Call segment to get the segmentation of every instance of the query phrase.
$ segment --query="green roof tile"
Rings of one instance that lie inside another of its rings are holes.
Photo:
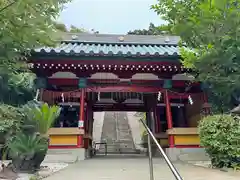
[[[140,56],[148,57],[157,56],[179,56],[179,48],[178,44],[179,40],[176,36],[168,37],[169,41],[165,42],[163,36],[141,36],[127,35],[123,37],[127,39],[124,41],[120,41],[117,39],[118,35],[89,35],[83,34],[85,35],[79,35],[79,39],[75,40],[66,40],[61,42],[58,46],[53,48],[47,47],[39,48],[32,51],[34,53],[41,54],[75,56],[133,56],[131,57]]]

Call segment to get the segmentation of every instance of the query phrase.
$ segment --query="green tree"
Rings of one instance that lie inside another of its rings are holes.
[[[82,28],[78,28],[72,25],[71,26],[69,32],[74,33],[79,33],[84,32],[86,31]]]
[[[182,40],[192,50],[190,51],[182,50],[183,63],[186,67],[194,69],[196,77],[201,81],[209,85],[213,93],[211,97],[216,106],[223,111],[224,110],[229,110],[234,105],[231,99],[233,96],[240,97],[240,82],[239,84],[240,75],[240,10],[239,12],[240,4],[237,0],[202,0],[204,1],[194,0],[191,1],[187,0],[158,0],[158,4],[151,6],[159,15],[173,27],[172,31],[181,36]]]
[[[9,6],[8,7],[9,1],[4,0],[0,2],[0,29],[1,27],[0,36],[0,76],[1,74],[0,83],[0,101],[10,104],[17,104],[16,99],[19,99],[19,95],[27,97],[26,100],[32,97],[33,87],[28,85],[32,82],[24,81],[28,79],[32,80],[33,75],[29,72],[26,65],[26,61],[31,49],[42,46],[53,46],[55,37],[54,34],[55,30],[54,23],[65,3],[69,2],[71,0],[46,0],[38,1],[26,0],[16,1]]]
[[[160,35],[169,34],[174,35],[174,33],[172,31],[172,26],[170,25],[164,25],[156,26],[152,23],[151,22],[148,29],[136,29],[138,30],[129,31],[128,34],[139,35]]]
[[[55,28],[60,31],[63,32],[68,32],[66,25],[62,23],[59,23],[55,22]]]
[[[79,28],[75,26],[71,25],[69,31],[65,24],[61,23],[54,22],[56,23],[54,25],[57,30],[61,32],[65,32],[76,33],[86,32],[86,30],[82,28]]]

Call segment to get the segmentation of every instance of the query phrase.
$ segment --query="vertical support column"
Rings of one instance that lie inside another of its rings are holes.
[[[80,108],[79,123],[79,127],[80,129],[84,129],[84,117],[85,119],[84,107],[85,101],[84,103],[85,95],[85,90],[83,89],[81,89],[80,104]]]
[[[84,115],[85,116],[84,112],[84,108],[85,100],[84,102],[85,96],[85,90],[83,89],[81,89],[80,104],[79,119],[78,128],[84,130],[84,117],[85,119]],[[78,140],[78,147],[82,147],[83,145],[83,135],[79,135]]]
[[[171,109],[170,100],[168,95],[168,91],[166,89],[165,93],[165,97],[166,111],[167,121],[168,129],[172,129],[173,127],[172,116]],[[174,139],[173,135],[169,135],[169,147],[171,147],[169,148],[174,147]]]

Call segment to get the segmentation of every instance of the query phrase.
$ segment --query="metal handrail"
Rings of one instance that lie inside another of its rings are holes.
[[[107,155],[107,146],[108,146],[106,142],[94,142],[94,147],[96,150],[96,145],[104,145],[105,151],[105,155]]]
[[[150,180],[154,180],[153,171],[152,153],[151,146],[151,137],[157,146],[160,152],[167,164],[170,169],[177,180],[183,180],[183,178],[182,178],[177,170],[168,157],[164,151],[161,146],[158,142],[157,139],[156,139],[151,131],[142,119],[140,119],[140,120],[147,131],[148,135],[148,150],[149,160],[150,176]]]

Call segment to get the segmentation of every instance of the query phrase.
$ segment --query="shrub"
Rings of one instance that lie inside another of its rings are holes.
[[[199,128],[200,137],[201,145],[205,147],[207,153],[210,157],[213,166],[219,168],[228,167],[235,168],[240,167],[240,122],[239,118],[231,115],[221,114],[219,115],[214,115],[205,117],[204,119],[200,121]]]
[[[27,135],[22,133],[18,133],[12,140],[7,143],[8,149],[7,149],[12,160],[13,167],[15,171],[23,171],[30,172],[35,171],[40,168],[40,165],[44,158],[48,148],[48,142],[46,138],[44,138],[37,134]]]
[[[21,113],[20,109],[13,106],[8,105],[4,104],[0,104],[0,143],[3,144],[4,144],[7,137],[12,136],[20,129],[20,125],[22,121],[23,117],[23,116]]]
[[[45,135],[51,127],[57,118],[60,114],[61,108],[58,106],[50,106],[46,103],[42,104],[35,104],[28,106],[25,107],[25,111],[27,116],[27,122],[32,126],[34,126],[36,131],[43,135]]]

